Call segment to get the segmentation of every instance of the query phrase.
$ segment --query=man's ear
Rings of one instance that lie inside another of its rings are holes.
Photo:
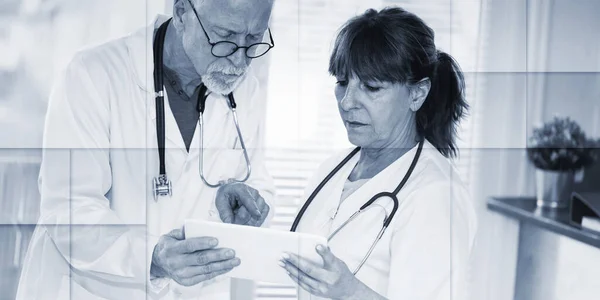
[[[189,0],[174,0],[173,9],[173,18],[172,23],[177,30],[179,31],[184,28],[183,27],[183,20],[185,12],[189,9],[189,4],[190,6]]]
[[[427,77],[412,85],[410,89],[411,90],[410,95],[410,108],[414,113],[420,109],[427,97],[431,87],[431,80]]]

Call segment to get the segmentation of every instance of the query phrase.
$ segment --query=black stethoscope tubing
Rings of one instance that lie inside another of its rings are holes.
[[[154,71],[153,72],[155,92],[157,139],[159,156],[159,177],[165,180],[164,184],[167,184],[169,193],[171,188],[166,175],[165,158],[165,107],[164,100],[165,94],[164,90],[163,67],[163,58],[164,42],[168,26],[172,19],[172,17],[159,27],[156,33],[153,44]],[[202,82],[199,88],[199,92],[197,102],[197,109],[200,114],[203,114],[205,109],[206,100],[208,96],[208,89]],[[237,106],[234,98],[233,93],[229,93],[227,97],[229,101],[230,108],[234,110]]]
[[[154,79],[155,95],[157,136],[159,157],[160,162],[159,173],[162,176],[166,176],[165,159],[165,127],[164,104],[164,91],[163,84],[164,86],[163,71],[163,49],[167,28],[170,20],[161,25],[157,31],[153,44],[154,64],[154,73],[153,75]]]
[[[406,183],[411,175],[419,159],[423,146],[424,140],[422,139],[419,143],[417,151],[406,174],[402,180],[394,190],[393,192],[381,192],[375,195],[361,206],[360,211],[362,211],[368,207],[378,199],[382,197],[389,197],[393,200],[394,204],[392,211],[385,219],[383,225],[383,231],[387,228],[393,219],[399,206],[399,202],[397,195],[402,188]],[[355,154],[359,152],[360,147],[357,147],[342,160],[325,178],[315,189],[308,198],[298,213],[291,227],[290,231],[295,232],[302,217],[316,196],[331,179]]]

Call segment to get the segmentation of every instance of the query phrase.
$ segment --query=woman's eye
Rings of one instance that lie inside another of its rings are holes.
[[[376,92],[380,90],[381,89],[380,87],[376,87],[368,85],[365,85],[365,87],[368,91],[372,92]]]
[[[347,81],[343,80],[338,80],[336,83],[337,85],[342,86],[347,86]]]

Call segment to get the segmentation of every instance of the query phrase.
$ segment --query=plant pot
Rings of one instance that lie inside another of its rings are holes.
[[[546,208],[555,208],[557,209],[569,207],[570,200],[574,184],[574,171],[549,171],[537,169],[536,172],[536,182],[537,204],[539,207]]]

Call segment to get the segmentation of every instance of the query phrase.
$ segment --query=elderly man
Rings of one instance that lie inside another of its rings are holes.
[[[186,294],[203,299],[228,299],[229,280],[219,277],[242,263],[231,249],[220,248],[214,237],[186,238],[182,227],[185,219],[192,218],[226,222],[252,226],[263,226],[273,214],[269,205],[274,193],[272,182],[265,169],[261,152],[261,128],[264,117],[264,99],[258,98],[258,84],[249,67],[252,60],[263,55],[274,46],[268,24],[273,4],[273,0],[175,0],[172,19],[160,16],[149,26],[136,33],[78,53],[55,84],[49,104],[44,135],[44,154],[40,173],[41,215],[29,248],[21,276],[17,299],[173,299]]]

